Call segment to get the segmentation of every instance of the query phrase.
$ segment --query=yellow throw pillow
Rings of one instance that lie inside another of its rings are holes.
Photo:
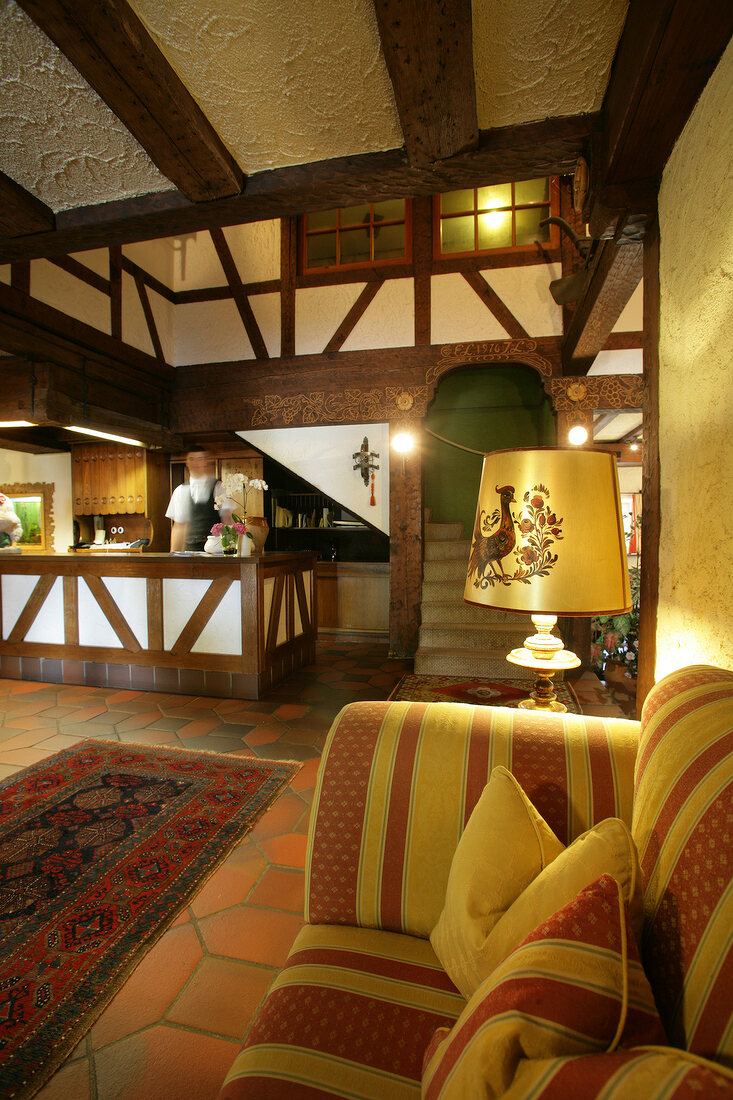
[[[604,874],[608,874],[619,884],[636,940],[640,942],[643,919],[643,882],[636,847],[627,826],[619,819],[608,817],[579,837],[538,874],[495,925],[474,960],[475,988],[540,924],[578,895],[584,888]]]
[[[458,844],[450,869],[443,911],[430,937],[430,941],[442,965],[456,986],[468,1000],[482,980],[476,962],[481,959],[487,938],[505,913],[537,875],[563,851],[564,847],[527,797],[515,778],[506,768],[499,766],[494,769],[468,821]]]

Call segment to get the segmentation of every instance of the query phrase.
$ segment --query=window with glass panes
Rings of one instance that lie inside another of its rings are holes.
[[[498,250],[507,250],[533,247],[537,241],[543,243],[552,241],[552,226],[540,226],[540,222],[552,214],[550,178],[543,178],[458,190],[436,196],[436,251],[439,256],[474,254]]]
[[[366,203],[304,215],[301,220],[302,268],[304,272],[333,268],[368,266],[400,262],[409,258],[410,238],[410,200],[397,199],[373,203]]]

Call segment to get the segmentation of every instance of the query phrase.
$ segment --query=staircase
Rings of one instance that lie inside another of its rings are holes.
[[[427,515],[424,530],[424,558],[419,642],[414,661],[414,673],[424,675],[469,676],[485,679],[507,678],[529,682],[535,680],[532,671],[506,662],[506,654],[513,648],[521,647],[533,628],[529,615],[500,612],[465,603],[463,597],[471,540],[463,538],[463,522],[433,522]]]

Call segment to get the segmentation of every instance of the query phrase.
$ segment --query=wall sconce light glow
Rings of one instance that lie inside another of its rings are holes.
[[[414,440],[413,436],[406,432],[400,432],[395,435],[392,441],[392,445],[395,451],[401,454],[407,454],[412,451],[414,444]]]
[[[30,422],[26,420],[9,420],[5,421],[0,421],[0,428],[15,428],[36,426],[34,422]]]
[[[132,438],[78,426],[68,426],[67,430],[81,434],[116,442],[136,446],[144,446],[143,442],[137,439]]]
[[[581,446],[588,440],[588,433],[586,428],[582,425],[576,424],[569,430],[568,437],[570,443],[575,446]]]
[[[392,448],[402,456],[402,475],[404,476],[406,472],[406,456],[413,450],[415,443],[414,438],[409,432],[399,432],[392,438]]]
[[[634,442],[630,444],[630,450],[634,451],[638,451],[639,447],[639,443]]]

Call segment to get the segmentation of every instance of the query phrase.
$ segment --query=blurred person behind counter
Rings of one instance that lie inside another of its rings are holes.
[[[232,509],[224,506],[217,510],[214,503],[215,496],[223,496],[224,490],[222,482],[216,478],[214,459],[204,447],[192,446],[186,457],[186,463],[189,473],[189,481],[174,489],[165,517],[172,520],[170,552],[182,551],[201,552],[214,524],[230,522]]]
[[[21,521],[15,511],[11,499],[0,491],[0,548],[14,545],[22,538],[23,532]]]

